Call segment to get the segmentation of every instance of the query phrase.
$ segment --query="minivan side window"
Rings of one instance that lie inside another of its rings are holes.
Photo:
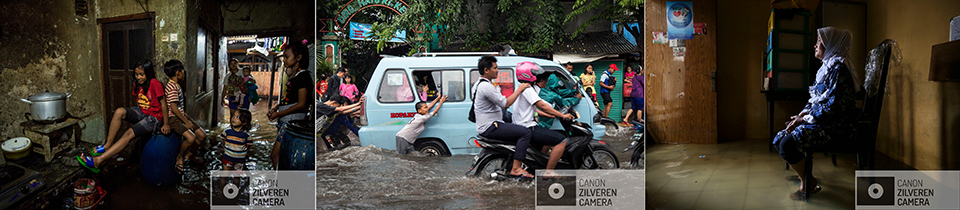
[[[380,83],[377,97],[379,102],[388,103],[394,103],[413,102],[415,97],[414,92],[404,70],[400,69],[388,69],[384,75]]]
[[[415,70],[413,73],[414,81],[417,92],[421,101],[428,102],[433,100],[441,95],[448,95],[448,101],[462,101],[465,99],[465,95],[463,70]]]
[[[558,67],[550,66],[546,66],[548,67],[543,67],[544,69],[545,70],[549,73],[555,74],[556,76],[560,81],[563,85],[565,89],[567,89],[576,90],[579,83],[566,76],[565,74],[561,73],[561,71],[566,71],[566,70]]]
[[[514,77],[513,70],[509,68],[498,68],[498,77],[492,81],[494,85],[499,87],[501,94],[505,97],[510,96],[514,91]],[[474,84],[480,79],[480,74],[478,69],[472,69],[470,75],[471,86],[470,90],[472,91]],[[471,100],[473,97],[472,92],[471,93]]]

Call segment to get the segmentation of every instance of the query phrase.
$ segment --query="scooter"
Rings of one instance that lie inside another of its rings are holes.
[[[632,142],[630,146],[620,152],[625,152],[633,150],[630,161],[631,166],[639,168],[642,167],[641,165],[644,159],[645,146],[644,135],[644,123],[635,121],[630,121],[634,128],[636,132],[631,138]]]
[[[565,150],[555,169],[606,169],[619,168],[619,162],[611,150],[607,148],[607,143],[592,139],[593,134],[589,125],[575,120],[567,120],[559,119],[568,137]],[[515,141],[502,140],[486,138],[479,135],[471,139],[483,150],[474,157],[474,162],[465,175],[479,176],[484,175],[499,181],[512,177],[509,173],[513,163],[512,158],[515,151]],[[532,173],[537,169],[545,169],[550,155],[539,150],[544,146],[531,144],[522,163],[521,168]],[[574,118],[580,118],[574,110]],[[568,109],[562,109],[560,113],[565,113]]]

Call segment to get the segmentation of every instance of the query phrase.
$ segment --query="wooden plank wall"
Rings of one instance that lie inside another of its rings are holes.
[[[717,70],[716,32],[717,22],[716,0],[693,0],[693,22],[706,22],[708,34],[702,35],[695,35],[694,39],[686,40],[686,56],[682,58],[675,58],[671,47],[666,44],[652,44],[652,31],[667,31],[665,0],[647,0],[645,4],[645,27],[644,31],[647,35],[644,41],[644,60],[646,73],[645,101],[648,131],[656,142],[672,144],[688,143],[709,144],[717,144],[717,106],[716,93],[712,89],[712,72]]]

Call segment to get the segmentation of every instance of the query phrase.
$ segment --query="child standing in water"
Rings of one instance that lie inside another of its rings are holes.
[[[230,59],[228,67],[228,72],[224,80],[223,84],[225,84],[222,95],[225,96],[224,103],[230,110],[230,118],[234,117],[236,111],[241,108],[241,104],[242,100],[237,93],[242,93],[246,92],[246,87],[243,80],[242,75],[240,75],[239,60],[235,59]]]
[[[184,65],[178,60],[170,60],[164,64],[164,73],[170,78],[165,87],[165,94],[168,105],[173,108],[169,109],[168,117],[170,126],[174,133],[180,134],[184,139],[176,160],[176,168],[181,171],[185,168],[184,159],[190,159],[193,155],[192,149],[199,145],[207,136],[203,129],[191,118],[184,113],[184,95],[181,87],[179,83],[185,80],[186,73]]]
[[[247,110],[238,110],[236,115],[230,119],[231,128],[225,130],[218,136],[221,141],[222,139],[225,148],[222,160],[223,164],[223,170],[244,170],[246,159],[247,150],[254,144],[249,138],[249,134],[245,133],[252,127],[250,123],[252,118],[251,113]]]
[[[136,64],[134,74],[136,82],[132,93],[136,98],[138,106],[126,108],[126,107],[117,108],[109,124],[109,130],[105,144],[97,146],[91,152],[91,156],[84,154],[75,157],[82,166],[98,174],[100,170],[99,168],[107,159],[112,157],[124,149],[131,139],[145,135],[149,135],[154,131],[155,127],[158,123],[163,123],[160,131],[164,134],[169,134],[171,129],[168,125],[167,115],[161,113],[168,113],[167,103],[164,92],[162,83],[155,78],[154,64],[150,61],[145,59],[140,61]],[[125,131],[120,138],[114,142],[116,135],[119,131],[121,121],[125,121],[133,124],[130,128]]]

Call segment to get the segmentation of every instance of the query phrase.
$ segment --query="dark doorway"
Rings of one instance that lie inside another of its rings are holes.
[[[142,13],[140,14],[102,19],[98,20],[101,30],[101,69],[104,80],[103,89],[105,126],[109,126],[110,118],[118,107],[130,107],[136,105],[132,92],[134,77],[134,66],[140,59],[153,59],[155,46],[154,37],[154,13]],[[155,66],[159,63],[154,62]]]

